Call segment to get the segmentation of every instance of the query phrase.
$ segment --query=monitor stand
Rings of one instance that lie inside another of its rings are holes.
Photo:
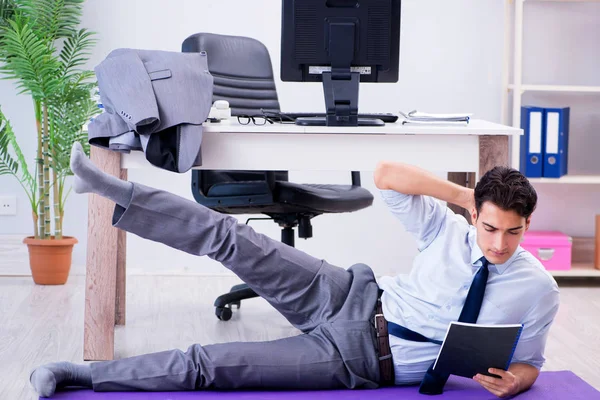
[[[327,42],[325,48],[330,62],[331,70],[322,73],[322,79],[326,110],[325,118],[315,117],[311,119],[300,118],[295,122],[300,125],[353,126],[380,126],[385,124],[381,119],[358,119],[358,105],[360,73],[352,70],[352,62],[354,58],[356,32],[358,28],[355,21],[350,21],[346,19],[333,19],[327,22],[326,29]]]
[[[349,67],[347,71],[339,72],[322,72],[322,79],[327,113],[325,117],[305,117],[297,118],[295,123],[298,125],[311,126],[383,126],[386,124],[380,119],[370,118],[358,118],[358,99],[359,83],[360,77],[359,72],[351,72]]]

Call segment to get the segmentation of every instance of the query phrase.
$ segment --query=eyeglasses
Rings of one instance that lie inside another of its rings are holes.
[[[288,116],[277,111],[272,111],[261,109],[262,115],[244,115],[244,114],[237,116],[238,122],[243,125],[247,125],[251,123],[255,125],[261,125],[277,123],[295,123],[294,119]]]
[[[268,117],[266,116],[263,116],[239,115],[238,117],[237,115],[238,122],[243,125],[247,125],[251,122],[255,125],[265,125],[267,122],[271,124],[275,123]]]

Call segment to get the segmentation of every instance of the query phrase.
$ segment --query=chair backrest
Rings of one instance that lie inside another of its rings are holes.
[[[242,115],[262,115],[261,109],[275,111],[279,111],[280,107],[275,84],[272,65],[268,50],[264,44],[254,38],[206,33],[198,33],[190,36],[182,42],[182,52],[206,52],[209,71],[214,78],[213,101],[220,100],[228,100],[233,116]],[[201,190],[206,193],[211,186],[218,183],[245,181],[261,181],[265,179],[265,171],[222,171],[200,170],[202,186]],[[275,180],[288,181],[288,171],[276,171]]]
[[[197,33],[186,38],[182,45],[182,52],[206,52],[209,70],[214,78],[213,100],[227,100],[230,104],[232,115],[251,114],[261,114],[260,109],[279,111],[280,107],[276,90],[271,60],[268,50],[265,45],[258,40],[246,37],[223,35],[208,33]]]

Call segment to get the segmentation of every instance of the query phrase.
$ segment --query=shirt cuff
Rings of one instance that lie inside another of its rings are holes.
[[[517,363],[522,364],[527,364],[532,366],[538,369],[539,370],[541,369],[544,363],[544,362],[528,360],[518,360],[512,359],[510,365]]]

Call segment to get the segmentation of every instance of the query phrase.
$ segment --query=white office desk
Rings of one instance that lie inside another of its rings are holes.
[[[397,123],[379,127],[342,128],[338,127],[306,127],[289,124],[278,124],[258,126],[233,123],[214,123],[205,125],[202,146],[202,169],[278,170],[307,170],[372,171],[379,160],[401,160],[434,171],[479,171],[479,136],[484,135],[507,135],[520,134],[521,130],[481,120],[473,120],[467,127],[414,126]],[[127,169],[145,167],[149,165],[141,151],[122,157],[122,168]]]
[[[454,127],[405,125],[397,123],[379,127],[340,128],[336,127],[303,127],[290,124],[256,125],[240,125],[236,122],[205,124],[202,145],[202,169],[373,171],[380,160],[403,161],[432,171],[475,172],[480,176],[495,165],[508,165],[508,137],[522,134],[522,130],[481,120],[472,120],[467,127]],[[86,296],[84,330],[84,360],[111,360],[114,355],[114,324],[125,324],[125,233],[111,226],[114,204],[95,195],[89,198],[88,239],[86,277]],[[125,155],[93,147],[91,158],[102,170],[125,179],[129,168],[154,168],[140,151]]]

